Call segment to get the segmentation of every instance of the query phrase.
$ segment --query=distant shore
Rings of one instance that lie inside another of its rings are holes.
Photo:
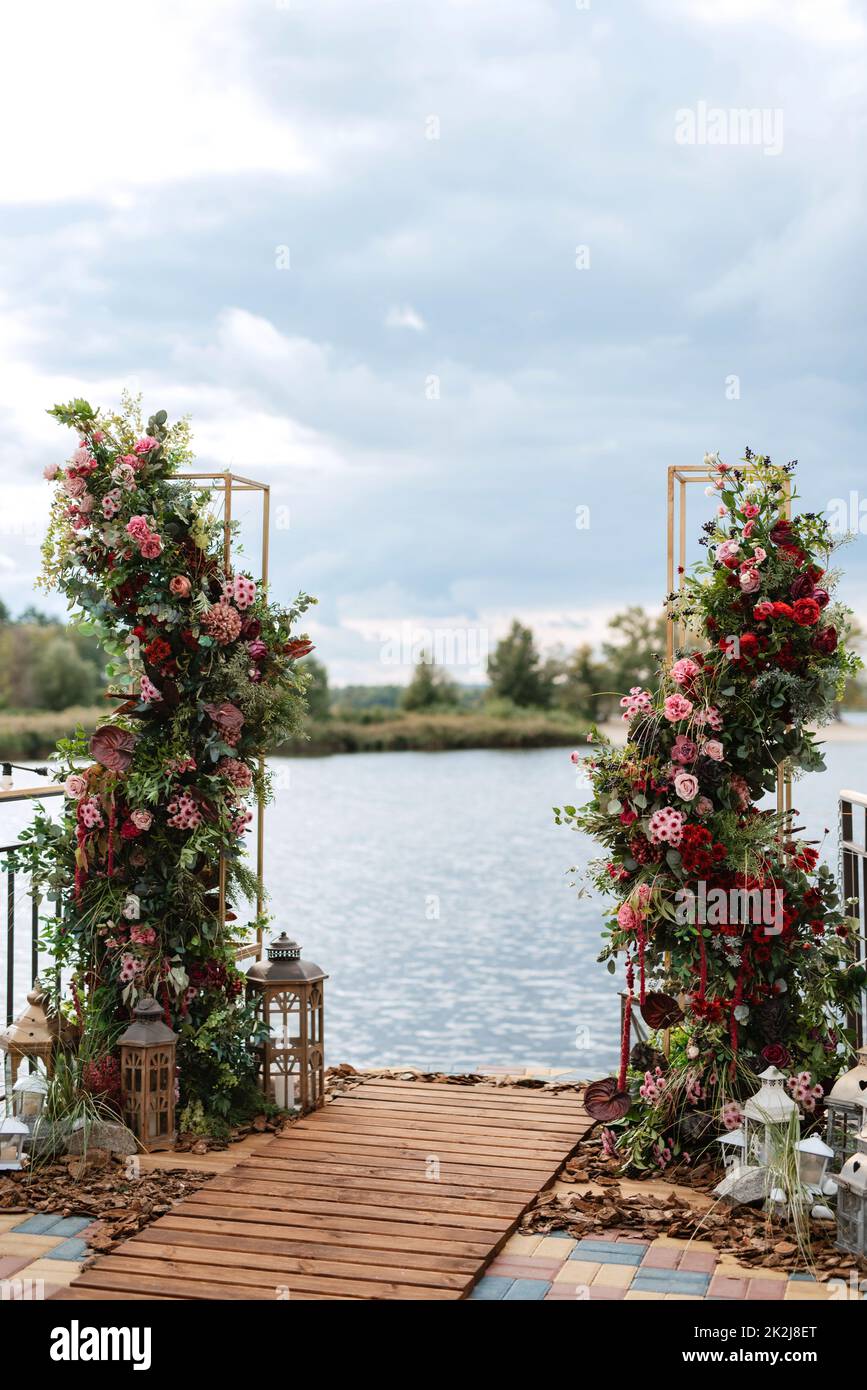
[[[521,749],[550,747],[579,748],[587,746],[588,725],[557,711],[523,710],[503,715],[483,710],[395,712],[387,717],[349,719],[337,717],[307,722],[306,737],[295,738],[269,751],[274,755],[311,757],[356,752],[440,751],[470,749]],[[50,757],[59,738],[70,737],[79,723],[89,733],[106,714],[105,707],[76,707],[64,711],[0,714],[0,760],[36,760]],[[858,713],[852,723],[846,716],[818,731],[819,741],[834,743],[861,743],[867,741],[867,721],[861,721]],[[616,744],[625,741],[625,725],[616,719],[601,725],[600,730]]]
[[[539,710],[516,711],[506,716],[474,710],[465,712],[397,712],[387,717],[348,719],[336,717],[308,722],[305,735],[270,750],[272,754],[284,756],[316,756],[357,752],[436,751],[463,749],[511,749],[578,746],[586,741],[587,723],[559,713]],[[50,757],[59,738],[68,738],[79,724],[89,733],[106,714],[104,707],[84,707],[55,712],[0,714],[0,760],[36,760]]]

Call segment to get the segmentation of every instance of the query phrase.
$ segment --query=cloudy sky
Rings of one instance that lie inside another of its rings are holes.
[[[15,612],[30,602],[46,505],[43,464],[65,458],[69,442],[43,410],[74,394],[112,406],[125,385],[143,391],[147,408],[191,413],[201,466],[234,468],[272,483],[279,524],[273,544],[274,593],[287,598],[301,586],[321,598],[311,630],[335,681],[404,679],[394,639],[428,632],[470,655],[456,675],[472,680],[480,641],[495,639],[515,613],[534,624],[545,643],[596,640],[608,615],[628,602],[658,603],[664,588],[665,468],[717,449],[732,462],[745,446],[801,462],[801,490],[812,507],[863,489],[867,25],[855,0],[343,0],[146,0],[134,6],[106,0],[4,7],[0,204],[0,593]],[[863,535],[847,551],[849,601],[867,609],[867,547]]]

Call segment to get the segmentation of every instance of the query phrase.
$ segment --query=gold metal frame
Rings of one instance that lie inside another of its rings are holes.
[[[223,566],[228,573],[231,569],[232,553],[231,549],[233,510],[233,498],[236,493],[259,492],[262,500],[260,577],[263,587],[267,589],[269,578],[270,518],[270,485],[234,473],[229,470],[186,473],[175,475],[179,480],[199,482],[215,491],[223,490]],[[256,867],[257,889],[256,906],[257,918],[261,917],[264,905],[264,826],[265,806],[261,791],[257,798],[257,834]],[[221,854],[219,866],[219,919],[221,931],[225,926],[226,900],[226,860]],[[255,942],[236,947],[235,955],[237,961],[260,956],[263,942],[263,931],[259,925]],[[265,751],[258,753],[260,777],[265,768]]]
[[[669,465],[668,470],[667,493],[667,594],[681,590],[683,575],[686,569],[687,519],[688,485],[695,483],[707,484],[716,480],[715,469],[704,464],[694,465]],[[792,777],[780,764],[777,773],[777,812],[792,813]],[[669,618],[667,622],[667,657],[671,661],[676,646],[681,644],[685,635],[678,624]],[[781,514],[787,520],[791,519],[791,478],[785,474],[784,483],[784,498]],[[746,475],[751,472],[748,464],[741,468]]]

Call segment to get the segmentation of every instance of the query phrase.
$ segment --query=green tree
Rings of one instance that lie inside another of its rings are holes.
[[[495,650],[488,662],[488,674],[492,694],[520,706],[547,707],[551,702],[555,679],[550,668],[543,668],[534,640],[532,631],[514,619],[508,635],[499,641]]]
[[[98,692],[97,669],[81,655],[73,642],[68,637],[58,636],[47,642],[40,652],[35,665],[35,681],[40,707],[52,710],[61,710],[73,705],[85,705],[94,701]]]
[[[432,657],[423,654],[416,665],[414,674],[402,697],[401,704],[406,711],[421,710],[457,704],[459,696],[456,686],[435,663]]]
[[[655,655],[664,653],[666,644],[666,622],[663,614],[653,615],[638,606],[631,606],[612,618],[608,627],[613,636],[601,644],[602,660],[605,668],[603,690],[624,694],[633,685],[650,683],[656,672]]]
[[[308,678],[305,694],[309,716],[313,719],[319,721],[328,719],[331,713],[327,669],[322,663],[312,657],[307,657],[301,665]]]
[[[606,666],[593,656],[592,646],[584,643],[568,655],[553,659],[547,666],[554,671],[554,701],[557,706],[572,715],[591,721],[602,721],[608,718],[616,700],[606,692],[612,689]]]

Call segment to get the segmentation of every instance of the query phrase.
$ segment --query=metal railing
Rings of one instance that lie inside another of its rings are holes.
[[[14,855],[19,846],[14,843],[0,846],[0,914],[5,914],[4,930],[5,948],[0,958],[5,974],[5,981],[0,974],[0,993],[5,996],[6,1025],[14,1019],[17,997],[29,990],[39,973],[39,931],[40,905],[24,876],[15,867]],[[13,788],[7,785],[0,788],[0,806],[13,802],[39,800],[63,795],[63,787],[50,784],[42,787]],[[29,967],[19,959],[19,948],[24,932],[29,935]],[[11,765],[2,763],[4,784],[11,780]],[[23,978],[20,982],[16,979],[16,963]]]
[[[861,965],[867,965],[867,795],[849,790],[841,790],[839,800],[839,877],[843,900],[849,900],[849,910],[858,922],[858,960]],[[858,1045],[862,1046],[867,1039],[867,989],[862,992],[860,1008],[854,1019]]]

